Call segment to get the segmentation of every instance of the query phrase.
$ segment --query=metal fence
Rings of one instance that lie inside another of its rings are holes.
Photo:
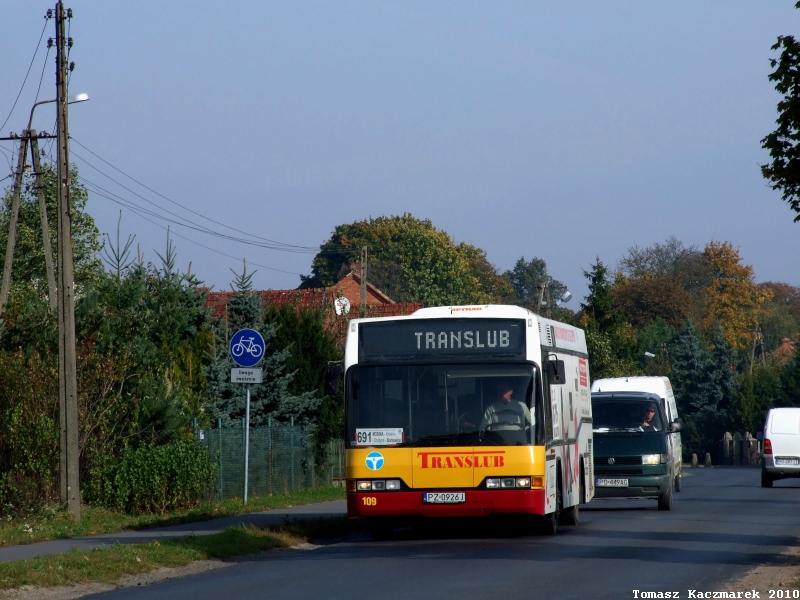
[[[300,426],[274,424],[268,427],[250,429],[248,476],[248,492],[250,497],[290,492],[328,485],[340,485],[344,477],[344,453],[343,442],[339,440],[328,442],[326,464],[315,465],[312,436]],[[245,440],[244,429],[236,427],[198,431],[199,440],[208,450],[210,459],[217,467],[215,496],[222,499],[241,498],[244,492],[244,464]]]

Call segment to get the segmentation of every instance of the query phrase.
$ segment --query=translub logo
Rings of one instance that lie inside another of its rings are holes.
[[[366,466],[371,470],[377,470],[381,469],[384,464],[384,458],[380,452],[370,452],[366,458]]]
[[[433,451],[429,452],[418,452],[417,456],[420,460],[420,468],[425,469],[447,469],[470,468],[504,467],[504,451],[466,452],[454,452]]]

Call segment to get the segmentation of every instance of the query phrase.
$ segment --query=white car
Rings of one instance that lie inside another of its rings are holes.
[[[788,408],[770,408],[767,417],[763,434],[762,465],[762,487],[772,487],[774,481],[786,478],[800,478],[800,408]]]

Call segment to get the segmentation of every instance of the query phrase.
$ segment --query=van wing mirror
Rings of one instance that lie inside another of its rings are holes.
[[[565,364],[563,360],[556,359],[547,361],[547,369],[548,381],[550,385],[562,385],[566,383],[565,368]]]
[[[324,387],[324,394],[327,396],[334,396],[338,394],[339,390],[339,384],[343,374],[343,366],[339,363],[329,363],[326,373]]]
[[[677,432],[681,431],[683,427],[683,423],[681,419],[675,419],[670,425],[670,431],[673,432]]]

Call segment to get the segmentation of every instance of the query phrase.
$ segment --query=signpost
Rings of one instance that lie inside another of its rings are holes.
[[[231,337],[229,349],[234,362],[244,368],[232,368],[231,373],[231,382],[236,383],[247,383],[247,389],[245,435],[244,495],[244,504],[247,505],[248,491],[249,444],[250,398],[251,383],[262,383],[263,372],[261,368],[253,368],[258,364],[265,354],[265,341],[258,331],[251,329],[243,329],[238,331]]]

